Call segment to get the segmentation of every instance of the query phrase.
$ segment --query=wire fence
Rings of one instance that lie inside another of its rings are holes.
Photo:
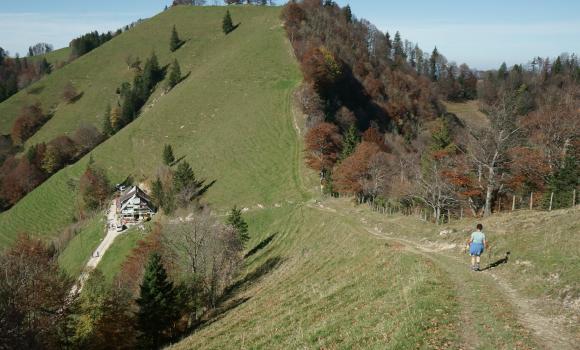
[[[433,208],[413,202],[406,203],[398,201],[379,199],[364,201],[356,197],[358,204],[365,204],[370,207],[373,211],[388,215],[400,214],[401,215],[416,216],[422,220],[440,223],[445,223],[454,220],[459,220],[465,217],[481,217],[484,213],[482,207],[474,208],[467,202],[463,201],[454,207],[444,208],[440,208],[440,212],[438,220]],[[578,197],[579,192],[575,189],[570,191],[550,192],[531,192],[525,195],[505,194],[498,197],[493,203],[491,210],[491,215],[500,213],[527,210],[550,211],[558,209],[572,208],[578,205],[580,201]]]

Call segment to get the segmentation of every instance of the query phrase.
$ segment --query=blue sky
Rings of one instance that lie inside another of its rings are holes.
[[[399,0],[393,1],[381,0],[337,0],[340,5],[350,4],[356,16],[367,19],[383,31],[394,33],[398,29],[404,38],[419,44],[424,50],[431,51],[435,44],[450,61],[465,62],[474,67],[483,69],[497,67],[503,60],[509,64],[524,63],[534,56],[555,56],[563,52],[580,53],[580,0],[552,0],[548,1],[530,0],[487,0],[483,1],[461,0]],[[46,1],[42,0],[18,1],[0,0],[0,46],[11,52],[25,54],[29,45],[42,41],[53,44],[56,48],[66,46],[73,37],[94,30],[113,30],[138,19],[151,16],[159,12],[171,0],[102,0],[96,1],[58,0]]]

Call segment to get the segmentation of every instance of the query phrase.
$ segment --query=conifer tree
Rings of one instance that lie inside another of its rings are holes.
[[[345,159],[353,153],[360,140],[357,129],[355,125],[351,125],[347,131],[344,137],[343,142],[343,149],[341,155],[341,159]]]
[[[498,70],[498,78],[504,80],[509,76],[507,66],[505,62],[503,62]]]
[[[230,33],[230,32],[234,30],[234,26],[233,23],[229,10],[227,10],[225,15],[223,19],[222,27],[223,31],[226,35]]]
[[[39,69],[41,74],[50,74],[52,71],[52,67],[45,58],[43,58],[40,64],[40,65]],[[20,62],[19,58],[18,61],[18,62]],[[18,64],[19,65],[20,63],[18,63]]]
[[[152,52],[151,56],[146,62],[143,71],[142,79],[143,79],[144,86],[148,91],[152,89],[162,78],[163,71],[161,69],[155,52]]]
[[[173,284],[168,278],[167,273],[161,261],[161,256],[157,253],[152,253],[149,258],[140,288],[140,295],[136,302],[139,308],[137,315],[137,325],[140,332],[139,339],[142,347],[148,349],[156,349],[163,345],[165,338],[165,333],[170,330],[178,315],[176,307],[176,296]]]
[[[172,65],[168,83],[169,90],[175,86],[180,82],[181,78],[181,72],[179,63],[178,63],[177,59],[175,59]]]
[[[153,204],[154,204],[156,208],[162,208],[164,204],[164,192],[162,183],[159,177],[157,177],[155,181],[152,184],[151,188]]]
[[[396,60],[400,58],[405,58],[404,50],[402,41],[399,30],[397,31],[394,38],[393,43],[394,58]]]
[[[550,196],[552,191],[554,193],[553,204],[552,208],[556,209],[561,208],[570,207],[572,204],[573,191],[574,189],[578,190],[580,186],[580,167],[577,160],[571,156],[566,156],[562,165],[557,171],[549,180],[549,186],[550,192],[546,193],[544,201],[547,208]]]
[[[429,62],[429,69],[430,77],[432,81],[437,81],[439,76],[439,71],[438,73],[437,65],[439,58],[439,54],[437,48],[438,47],[435,47],[431,55]]]
[[[226,221],[226,224],[232,226],[237,230],[240,241],[243,246],[249,240],[248,229],[248,225],[242,217],[242,210],[234,206],[230,212]]]
[[[114,132],[114,131],[111,119],[111,106],[107,105],[103,119],[103,133],[106,137],[111,136]]]
[[[170,166],[175,160],[174,154],[172,148],[172,146],[168,144],[167,143],[164,147],[163,152],[163,160],[165,165]]]
[[[174,25],[172,29],[172,31],[170,39],[170,51],[173,52],[180,48],[180,47],[182,44],[182,42],[177,32],[175,25]]]
[[[174,174],[173,179],[173,183],[175,192],[179,192],[187,187],[192,185],[196,186],[198,184],[196,180],[195,175],[189,163],[183,160],[178,166]]]
[[[562,71],[563,67],[562,62],[560,56],[558,56],[554,62],[554,63],[552,67],[552,73],[555,74],[560,74]]]
[[[347,6],[344,9],[344,14],[345,18],[348,23],[352,23],[352,11],[350,6],[349,5],[345,5]]]

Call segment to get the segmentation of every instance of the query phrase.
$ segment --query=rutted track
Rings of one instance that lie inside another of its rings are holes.
[[[479,272],[473,272],[469,270],[467,262],[443,249],[435,249],[410,240],[385,233],[376,227],[373,227],[362,217],[360,223],[368,233],[378,239],[389,241],[401,245],[408,251],[418,254],[435,263],[447,272],[454,285],[457,301],[461,307],[461,324],[462,349],[488,349],[519,348],[552,349],[556,350],[577,349],[571,337],[557,321],[544,315],[535,305],[535,301],[521,296],[509,283],[491,271]],[[343,213],[339,210],[319,204],[310,207],[340,215],[352,215],[353,213]],[[514,346],[507,345],[505,341],[512,341]]]

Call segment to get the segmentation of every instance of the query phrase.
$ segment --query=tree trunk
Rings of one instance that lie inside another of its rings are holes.
[[[488,182],[486,188],[486,197],[485,204],[484,217],[487,217],[491,215],[491,205],[493,189],[494,175],[495,177],[493,164],[492,162],[492,166],[489,167]],[[494,158],[495,160],[495,155]]]

